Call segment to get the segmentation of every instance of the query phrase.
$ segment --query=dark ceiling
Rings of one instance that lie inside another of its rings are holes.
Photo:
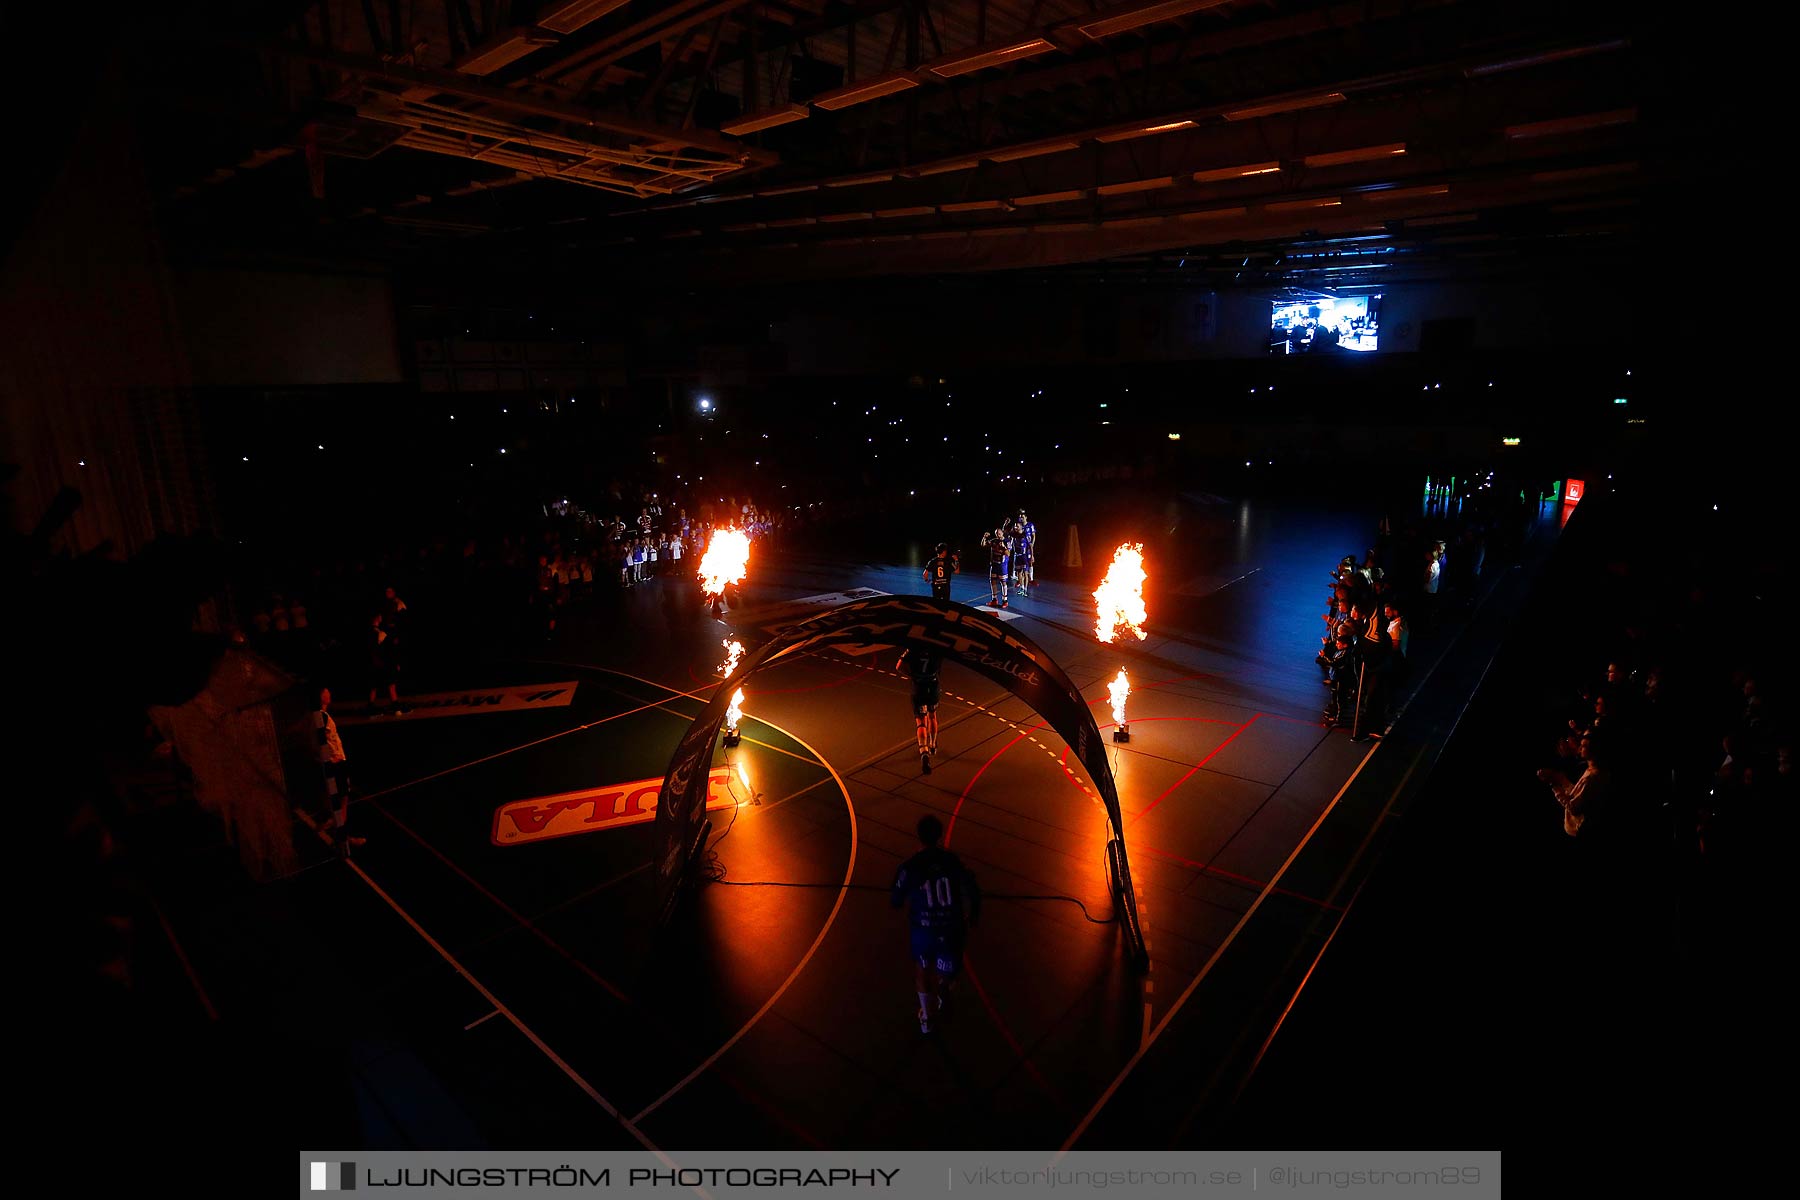
[[[1185,0],[1109,4],[1084,0],[669,0],[319,0],[313,3],[214,5],[145,25],[126,43],[158,197],[178,238],[204,244],[285,247],[471,272],[498,267],[593,272],[614,289],[1017,270],[1225,285],[1375,287],[1397,280],[1634,263],[1677,180],[1703,168],[1706,150],[1670,48],[1678,32],[1650,24],[1643,5],[1443,0]]]

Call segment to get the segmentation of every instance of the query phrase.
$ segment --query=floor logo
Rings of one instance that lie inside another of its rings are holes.
[[[659,777],[509,802],[495,811],[491,840],[496,846],[510,846],[647,823],[654,819],[663,779]],[[713,809],[736,805],[730,768],[717,766],[709,773],[706,808]]]
[[[332,1163],[331,1162],[310,1162],[310,1191],[356,1190],[356,1164],[352,1162]]]
[[[874,589],[859,588],[846,591],[826,593],[735,612],[729,615],[730,625],[741,631],[755,629],[771,635],[818,614],[843,604],[889,594]]]

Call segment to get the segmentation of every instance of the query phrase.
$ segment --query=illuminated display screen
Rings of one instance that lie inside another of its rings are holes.
[[[1371,352],[1377,349],[1381,295],[1349,297],[1314,296],[1273,302],[1269,345],[1271,354],[1285,354],[1345,351]]]

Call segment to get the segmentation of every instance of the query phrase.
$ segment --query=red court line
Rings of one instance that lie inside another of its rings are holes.
[[[1036,1067],[1031,1058],[1016,1039],[982,986],[972,964],[965,958],[964,971],[981,1002],[1008,1046],[1018,1059],[1026,1072],[1041,1090],[1059,1105],[1066,1104],[1061,1095],[1053,1088]]]
[[[1039,1072],[982,987],[970,961],[965,954],[964,970],[993,1023],[1028,1074],[1041,1090],[1060,1106],[1065,1103]],[[1021,734],[994,753],[973,776],[958,799],[945,832],[943,843],[948,850],[956,818],[973,787],[987,768],[1008,750],[1037,729],[1046,728],[1043,723]]]
[[[982,987],[970,961],[966,957],[964,967],[972,985],[993,1023],[1028,1074],[1041,1090],[1059,1105],[1064,1104],[1063,1098],[1049,1085],[1011,1031]],[[990,766],[1013,747],[1032,734],[1048,727],[1048,722],[1041,722],[1019,734],[994,752],[974,774],[959,796],[946,826],[944,844],[948,849],[954,830],[956,821],[973,788]],[[1183,782],[1256,719],[1254,715],[1177,783]],[[1147,720],[1183,719],[1222,724],[1234,724],[1227,720],[1208,718],[1145,718]],[[1089,707],[1110,702],[1109,696],[1089,701]],[[1066,762],[1067,749],[1065,745],[1064,754]]]
[[[1145,808],[1133,816],[1133,820],[1141,819],[1202,768],[1214,757],[1259,719],[1263,714],[1258,712],[1245,722],[1232,734],[1154,800]]]
[[[1031,734],[1048,727],[1047,723],[1043,722],[1022,732],[988,758],[972,777],[959,796],[946,826],[944,842],[947,849],[957,818],[972,789],[986,771],[995,761],[1019,742],[1026,738]]]
[[[1139,848],[1150,854],[1208,874],[1214,875],[1260,889],[1268,886],[1266,882],[1182,857],[1155,847],[1140,844]],[[1273,891],[1327,910],[1340,913],[1348,911],[1343,907],[1277,886]]]

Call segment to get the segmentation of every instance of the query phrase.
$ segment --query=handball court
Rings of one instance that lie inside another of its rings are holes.
[[[717,752],[709,882],[690,893],[670,927],[655,928],[650,812],[632,824],[679,738],[718,682],[726,637],[749,645],[847,595],[926,591],[915,568],[869,566],[852,572],[789,558],[769,566],[736,611],[670,616],[650,594],[627,597],[629,631],[571,631],[537,657],[463,665],[408,716],[369,720],[339,712],[358,788],[352,823],[368,840],[347,867],[323,860],[287,883],[344,1002],[341,1071],[354,1095],[357,1136],[373,1147],[651,1146],[661,1149],[1160,1145],[1196,1134],[1173,1119],[1254,1052],[1345,909],[1385,806],[1343,803],[1352,783],[1383,747],[1322,726],[1316,647],[1327,574],[1357,525],[1272,517],[1222,570],[1186,583],[1178,634],[1152,617],[1147,640],[1105,647],[1093,637],[1091,598],[1076,584],[1042,583],[1000,615],[1048,651],[1084,690],[1104,736],[1113,729],[1106,684],[1122,665],[1131,673],[1130,744],[1110,744],[1152,967],[1141,976],[1127,966],[1103,868],[1106,817],[1085,776],[1037,715],[976,673],[945,663],[939,755],[923,775],[896,650],[821,653],[760,672],[748,682],[742,745]],[[988,897],[949,1010],[929,1037],[918,1033],[905,923],[886,891],[924,813],[937,813]],[[985,604],[985,578],[965,574],[952,598]],[[1414,683],[1435,673],[1428,657],[1414,664]],[[209,946],[190,947],[202,976]]]

